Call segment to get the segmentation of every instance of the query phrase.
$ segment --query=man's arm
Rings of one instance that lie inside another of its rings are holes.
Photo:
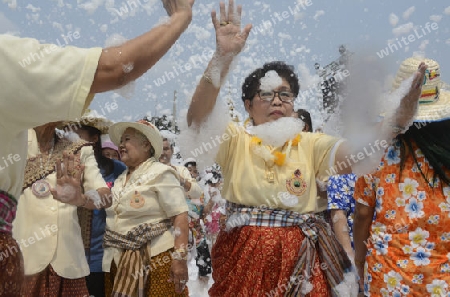
[[[192,6],[195,0],[163,0],[164,6],[170,16],[170,20],[156,27],[144,34],[127,42],[120,46],[108,48],[103,50],[99,60],[97,70],[90,91],[92,93],[97,93],[109,91],[120,87],[140,77],[152,67],[172,46],[188,26],[192,18]]]

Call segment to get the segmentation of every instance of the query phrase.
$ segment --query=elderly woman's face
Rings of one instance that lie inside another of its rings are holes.
[[[141,136],[137,134],[135,129],[131,128],[127,128],[122,135],[121,140],[119,146],[119,150],[121,157],[121,161],[125,163],[129,167],[134,167],[139,165],[148,159],[150,155],[150,151],[151,145],[148,141],[143,140]]]
[[[276,93],[275,98],[271,101],[263,101],[257,93],[252,101],[248,100],[245,101],[245,107],[251,118],[253,118],[254,125],[258,125],[273,121],[278,119],[282,117],[288,117],[292,116],[294,104],[293,102],[285,102],[281,101],[278,93]],[[281,91],[285,91],[292,92],[289,83],[282,77],[282,83],[276,88],[272,90],[277,92]]]

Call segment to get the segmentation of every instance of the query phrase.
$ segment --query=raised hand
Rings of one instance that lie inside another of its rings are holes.
[[[246,25],[242,31],[241,28],[241,22],[242,6],[238,5],[236,11],[234,5],[234,0],[229,0],[228,7],[228,12],[225,8],[225,3],[220,1],[220,20],[217,19],[216,12],[214,9],[211,13],[211,17],[216,33],[216,45],[219,56],[233,55],[234,56],[241,52],[244,47],[252,26],[251,24]]]
[[[396,124],[398,126],[407,128],[411,123],[417,111],[418,107],[418,101],[420,97],[422,89],[422,84],[425,73],[427,66],[422,62],[419,66],[417,71],[414,77],[409,90],[407,94],[401,99],[400,105],[397,113]]]
[[[51,189],[51,192],[54,198],[60,202],[75,205],[79,205],[82,200],[81,180],[81,176],[84,169],[84,165],[79,164],[79,160],[75,161],[74,155],[63,152],[63,160],[58,160],[56,163],[56,169],[57,183],[55,189]]]

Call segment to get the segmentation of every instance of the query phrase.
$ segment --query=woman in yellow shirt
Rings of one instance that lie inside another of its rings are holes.
[[[356,275],[351,272],[351,262],[327,223],[314,214],[317,206],[317,192],[316,179],[325,181],[335,165],[346,162],[345,151],[339,139],[323,134],[302,132],[303,125],[296,119],[292,117],[294,101],[299,92],[299,83],[293,68],[282,62],[271,62],[248,75],[242,86],[242,99],[249,117],[243,128],[231,122],[223,134],[211,138],[220,143],[216,161],[221,166],[224,178],[222,195],[227,201],[227,220],[225,230],[221,230],[212,251],[212,260],[214,284],[209,292],[210,296],[348,296],[357,292]],[[201,136],[203,125],[208,126],[207,118],[218,121],[212,114],[221,85],[225,79],[234,59],[243,48],[251,29],[251,24],[240,29],[242,8],[238,6],[235,12],[234,2],[230,0],[226,11],[224,2],[220,4],[220,18],[212,11],[212,20],[216,33],[216,51],[194,93],[187,115],[188,125]],[[420,80],[426,67],[422,67],[406,99],[416,102],[420,91]],[[351,166],[337,166],[339,173],[351,173]]]

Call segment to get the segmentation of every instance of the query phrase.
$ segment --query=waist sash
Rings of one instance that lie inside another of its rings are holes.
[[[298,226],[302,231],[306,237],[302,242],[298,254],[298,260],[291,277],[285,296],[305,296],[308,292],[309,282],[307,281],[312,274],[312,269],[314,265],[314,260],[317,253],[321,262],[321,266],[332,290],[332,296],[342,296],[342,292],[358,291],[358,287],[355,276],[354,280],[344,276],[344,273],[352,271],[352,264],[346,253],[332,231],[330,225],[325,222],[322,218],[313,214],[300,214],[296,212],[281,209],[261,208],[248,206],[227,202],[227,229],[240,226],[279,227],[287,227]]]

